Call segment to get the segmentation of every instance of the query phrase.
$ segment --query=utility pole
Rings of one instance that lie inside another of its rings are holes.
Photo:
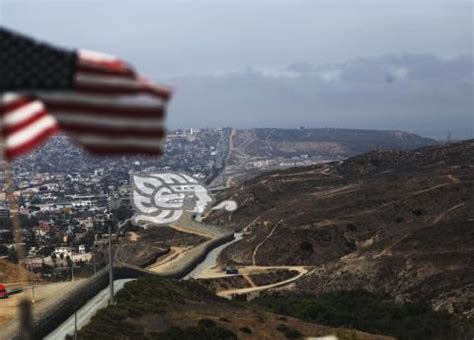
[[[95,239],[94,237],[93,246],[93,271],[95,275],[96,273],[96,244]],[[94,236],[95,238],[95,235]]]
[[[35,301],[35,298],[34,281],[32,284],[32,302],[34,305]]]
[[[77,320],[77,310],[75,307],[74,316],[74,340],[77,340],[78,338]]]
[[[120,264],[122,267],[123,261],[123,238],[122,236],[120,243]]]
[[[74,265],[73,252],[73,248],[71,245],[71,281],[74,281]]]
[[[112,238],[112,234],[111,229],[112,221],[108,221],[108,225],[109,245],[109,279],[110,299],[110,304],[114,304],[114,290],[113,271],[113,255]]]

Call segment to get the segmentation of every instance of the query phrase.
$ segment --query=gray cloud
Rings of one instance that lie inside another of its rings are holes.
[[[454,56],[472,51],[472,1],[448,0],[305,0],[245,0],[184,1],[170,0],[83,0],[79,1],[57,0],[0,0],[0,23],[61,45],[92,49],[113,53],[130,60],[146,73],[156,77],[194,73],[212,73],[239,70],[248,65],[255,67],[277,67],[300,61],[308,61],[314,64],[340,62],[363,56],[375,56],[390,53],[425,53],[443,56]]]
[[[387,55],[380,57],[360,59],[349,62],[318,67],[305,63],[294,63],[280,73],[275,72],[270,74],[249,69],[243,72],[217,76],[205,75],[194,75],[168,79],[178,89],[171,109],[170,120],[171,126],[209,126],[230,125],[240,127],[296,127],[303,125],[310,127],[347,127],[390,129],[402,129],[440,138],[446,136],[448,128],[459,138],[474,137],[473,112],[473,64],[471,55],[448,59],[442,59],[427,55]]]
[[[473,3],[469,0],[195,0],[0,0],[0,24],[60,45],[85,48],[115,54],[131,62],[146,75],[156,79],[167,79],[176,86],[176,94],[171,106],[169,118],[170,126],[208,126],[231,125],[243,127],[264,126],[285,127],[298,125],[372,128],[403,129],[440,137],[450,128],[455,136],[472,136],[473,124],[472,89]]]

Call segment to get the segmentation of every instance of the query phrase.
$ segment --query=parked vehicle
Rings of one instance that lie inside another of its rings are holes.
[[[1,284],[0,285],[0,299],[3,298],[8,298],[8,296],[9,296],[5,286]]]
[[[232,275],[239,274],[239,272],[237,268],[233,267],[227,267],[226,266],[225,271],[227,275]]]

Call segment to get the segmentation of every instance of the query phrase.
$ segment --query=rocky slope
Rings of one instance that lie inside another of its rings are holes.
[[[400,301],[421,299],[430,301],[434,308],[449,311],[466,318],[474,317],[474,206],[474,139],[465,142],[427,147],[410,151],[375,151],[339,162],[267,173],[242,184],[228,192],[225,198],[237,200],[239,208],[231,214],[217,210],[208,216],[211,222],[229,225],[238,230],[245,229],[246,237],[223,251],[220,261],[225,263],[271,265],[309,265],[315,268],[309,275],[297,282],[295,289],[317,293],[338,290],[364,289],[379,293],[389,293]]]

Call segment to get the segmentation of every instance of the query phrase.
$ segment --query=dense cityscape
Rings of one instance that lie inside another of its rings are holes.
[[[130,191],[130,174],[134,171],[184,171],[204,181],[210,181],[222,167],[227,147],[226,137],[229,133],[229,129],[185,129],[173,131],[169,134],[165,147],[165,154],[161,159],[141,157],[100,158],[89,155],[73,144],[67,136],[57,136],[36,151],[23,157],[11,164],[15,190],[14,194],[19,208],[20,222],[28,256],[26,262],[27,268],[47,279],[69,279],[73,272],[72,263],[79,274],[82,267],[86,268],[84,275],[88,275],[96,264],[93,252],[94,245],[99,246],[106,235],[108,224],[115,225],[131,216]],[[0,215],[0,256],[15,260],[15,252],[12,231],[12,224],[6,198],[3,191]]]

